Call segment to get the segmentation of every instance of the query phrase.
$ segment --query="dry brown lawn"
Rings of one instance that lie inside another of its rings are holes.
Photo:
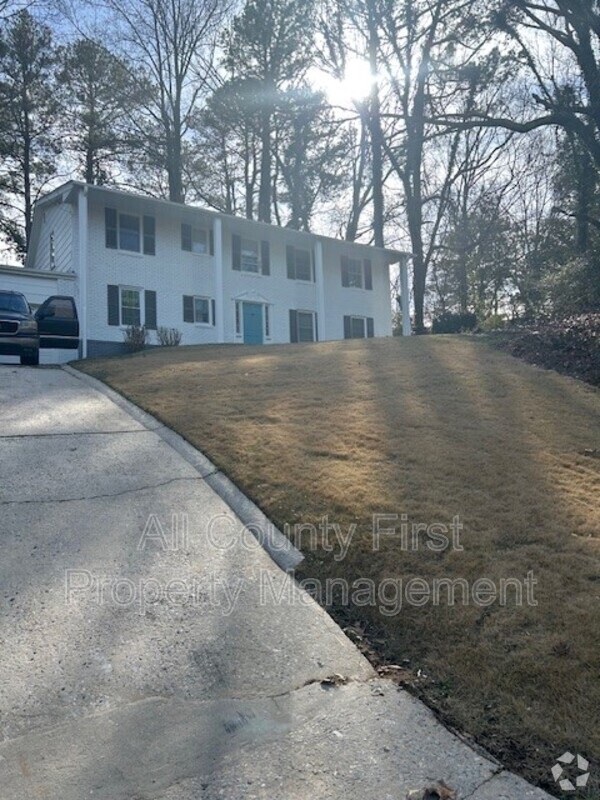
[[[158,349],[134,356],[84,362],[77,366],[103,380],[185,436],[225,471],[280,526],[319,522],[325,514],[345,531],[353,522],[358,526],[347,556],[338,562],[329,551],[308,547],[300,577],[395,579],[423,578],[430,584],[438,578],[491,579],[497,587],[503,578],[523,579],[533,571],[537,605],[518,604],[517,591],[507,591],[507,604],[463,605],[459,591],[456,604],[428,602],[420,608],[404,604],[399,613],[385,616],[379,607],[345,606],[337,594],[330,611],[357,636],[366,631],[383,662],[402,666],[401,678],[447,721],[473,737],[507,764],[538,784],[550,786],[549,768],[566,748],[600,763],[600,546],[600,393],[582,383],[529,366],[471,337],[423,337],[255,348],[229,346]],[[414,551],[398,536],[386,537],[379,552],[373,552],[372,514],[406,514],[408,523],[449,524],[457,514],[464,526],[460,540],[463,550],[431,551],[424,535]],[[598,771],[589,796],[598,796]]]

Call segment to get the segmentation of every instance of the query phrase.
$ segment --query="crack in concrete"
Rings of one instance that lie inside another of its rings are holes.
[[[123,433],[128,434],[133,433],[137,434],[154,432],[160,429],[158,425],[156,428],[149,428],[127,429],[108,431],[91,431],[69,432],[45,433],[19,434],[0,435],[0,440],[20,439],[39,438],[88,436],[116,435]]]
[[[495,769],[490,776],[477,785],[473,791],[467,795],[464,796],[463,800],[469,800],[469,798],[473,798],[480,789],[484,786],[489,783],[505,771],[504,767],[500,765],[495,768]]]
[[[34,499],[12,500],[0,500],[0,506],[35,504],[56,504],[74,502],[79,502],[104,498],[109,498],[123,496],[129,494],[163,487],[177,482],[186,481],[194,482],[203,480],[216,472],[216,471],[203,476],[199,472],[197,477],[183,477],[173,478],[160,483],[147,485],[124,490],[112,493],[111,492],[88,496],[57,499]]]

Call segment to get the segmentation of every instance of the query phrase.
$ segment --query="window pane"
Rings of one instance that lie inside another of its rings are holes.
[[[192,251],[196,253],[206,253],[208,250],[208,240],[207,231],[203,229],[193,228],[192,231]]]
[[[195,320],[197,323],[201,323],[210,324],[209,303],[208,298],[200,298],[196,297],[194,300],[195,306]]]
[[[310,251],[301,249],[296,249],[295,254],[296,278],[297,280],[312,281],[312,275]]]
[[[134,307],[139,308],[140,304],[139,291],[127,289],[123,289],[121,293],[122,302],[123,306]]]
[[[125,214],[119,214],[119,243],[120,249],[129,251],[140,252],[140,221],[138,217]]]
[[[365,319],[358,317],[351,317],[351,326],[352,338],[365,338]]]
[[[242,270],[252,272],[259,272],[258,249],[258,243],[259,242],[247,239],[241,239],[241,266]]]
[[[132,325],[139,326],[141,323],[140,310],[136,309],[123,307],[122,310],[122,324],[128,326]]]
[[[361,261],[356,259],[348,259],[348,286],[358,288],[362,288],[363,283],[362,278],[362,274],[363,274]]]
[[[49,303],[47,307],[54,309],[55,313],[55,318],[71,320],[75,318],[74,313],[73,305],[71,301],[65,298],[56,298]]]
[[[141,324],[140,295],[139,290],[121,289],[121,323],[128,326],[133,325],[139,326]]]
[[[298,341],[303,342],[310,342],[314,341],[313,318],[313,314],[304,312],[298,312],[297,316],[298,334]]]

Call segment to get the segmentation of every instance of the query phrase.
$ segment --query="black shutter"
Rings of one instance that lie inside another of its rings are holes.
[[[241,237],[236,234],[232,234],[232,267],[234,270],[241,271]]]
[[[157,306],[156,291],[150,290],[145,290],[145,327],[149,330],[157,330]]]
[[[374,336],[374,319],[370,317],[367,317],[366,321],[367,333],[367,338],[373,338]]]
[[[118,247],[117,240],[117,211],[113,208],[105,207],[105,244],[106,248],[115,249]]]
[[[343,320],[344,326],[344,339],[352,339],[352,334],[351,317],[349,316],[344,316]]]
[[[342,287],[349,287],[348,262],[348,256],[341,256],[341,269]]]
[[[314,334],[315,334],[314,339],[317,343],[319,341],[318,326],[318,316],[316,312],[314,315]]]
[[[211,307],[212,325],[215,326],[216,324],[216,306],[215,299],[211,299]]]
[[[295,279],[295,254],[294,247],[290,245],[286,245],[286,253],[287,275],[288,279]]]
[[[182,250],[191,252],[192,248],[192,225],[185,223],[181,223],[181,246]]]
[[[316,274],[315,261],[314,252],[312,248],[311,248],[310,252],[311,270],[312,277],[312,281],[316,283]]]
[[[364,259],[364,288],[367,290],[372,290],[372,265],[370,259]]]
[[[193,323],[194,321],[194,301],[193,296],[183,296],[183,321]]]
[[[289,310],[290,328],[290,342],[294,343],[298,342],[297,313],[297,310]]]
[[[151,216],[143,216],[143,253],[147,255],[155,255],[155,218]]]
[[[116,285],[107,285],[108,325],[117,326],[120,324],[119,302],[119,287]]]
[[[211,226],[209,230],[209,253],[210,255],[214,255],[214,231]]]
[[[270,250],[268,241],[261,241],[261,270],[263,275],[270,275]]]

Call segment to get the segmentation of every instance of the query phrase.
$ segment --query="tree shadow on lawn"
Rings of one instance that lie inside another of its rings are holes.
[[[389,436],[400,457],[412,461],[412,480],[396,469],[387,476],[403,511],[409,501],[409,520],[423,523],[446,522],[456,512],[464,525],[461,543],[465,550],[433,553],[422,542],[417,552],[405,552],[393,539],[378,557],[381,575],[465,578],[471,586],[479,578],[490,578],[497,587],[502,579],[523,580],[531,570],[537,581],[534,607],[510,589],[506,606],[469,604],[441,605],[413,608],[405,606],[399,616],[384,620],[375,613],[371,621],[384,627],[390,638],[387,647],[390,657],[415,656],[437,683],[422,685],[422,695],[458,727],[474,735],[500,758],[536,782],[548,780],[553,757],[566,749],[576,749],[594,758],[600,754],[597,720],[589,709],[600,707],[598,648],[599,629],[593,593],[598,574],[597,509],[598,469],[574,469],[578,451],[591,438],[589,411],[564,402],[563,391],[577,400],[580,387],[573,382],[556,393],[555,376],[536,373],[521,363],[508,370],[478,344],[463,341],[423,343],[426,364],[407,359],[397,364],[410,385],[410,399],[401,388],[396,408],[374,398],[372,413],[384,414]],[[371,384],[382,385],[375,361],[371,361]],[[394,438],[397,427],[405,433]]]
[[[251,496],[280,527],[297,523],[318,525],[325,514],[345,532],[357,525],[347,556],[338,562],[320,539],[299,542],[307,557],[299,578],[386,579],[465,579],[470,586],[479,578],[523,580],[533,570],[537,606],[518,605],[515,587],[507,589],[507,604],[476,605],[458,589],[454,606],[441,589],[439,604],[416,607],[404,603],[398,614],[384,615],[378,607],[347,606],[337,594],[330,608],[340,622],[366,622],[383,632],[377,645],[383,657],[396,664],[407,657],[415,674],[419,666],[427,676],[411,681],[420,695],[456,726],[472,734],[507,764],[535,782],[549,782],[549,771],[557,756],[568,748],[599,759],[600,737],[595,711],[600,707],[599,629],[595,610],[598,581],[598,464],[579,453],[593,443],[599,398],[581,384],[532,367],[466,337],[421,337],[413,339],[343,342],[270,349],[246,348],[185,363],[185,370],[161,369],[153,358],[139,375],[117,371],[111,382],[189,438]],[[422,539],[416,549],[403,547],[399,536],[383,537],[379,551],[373,551],[372,514],[406,514],[408,523],[449,524],[457,514],[464,526],[460,542],[464,549],[433,552]]]

